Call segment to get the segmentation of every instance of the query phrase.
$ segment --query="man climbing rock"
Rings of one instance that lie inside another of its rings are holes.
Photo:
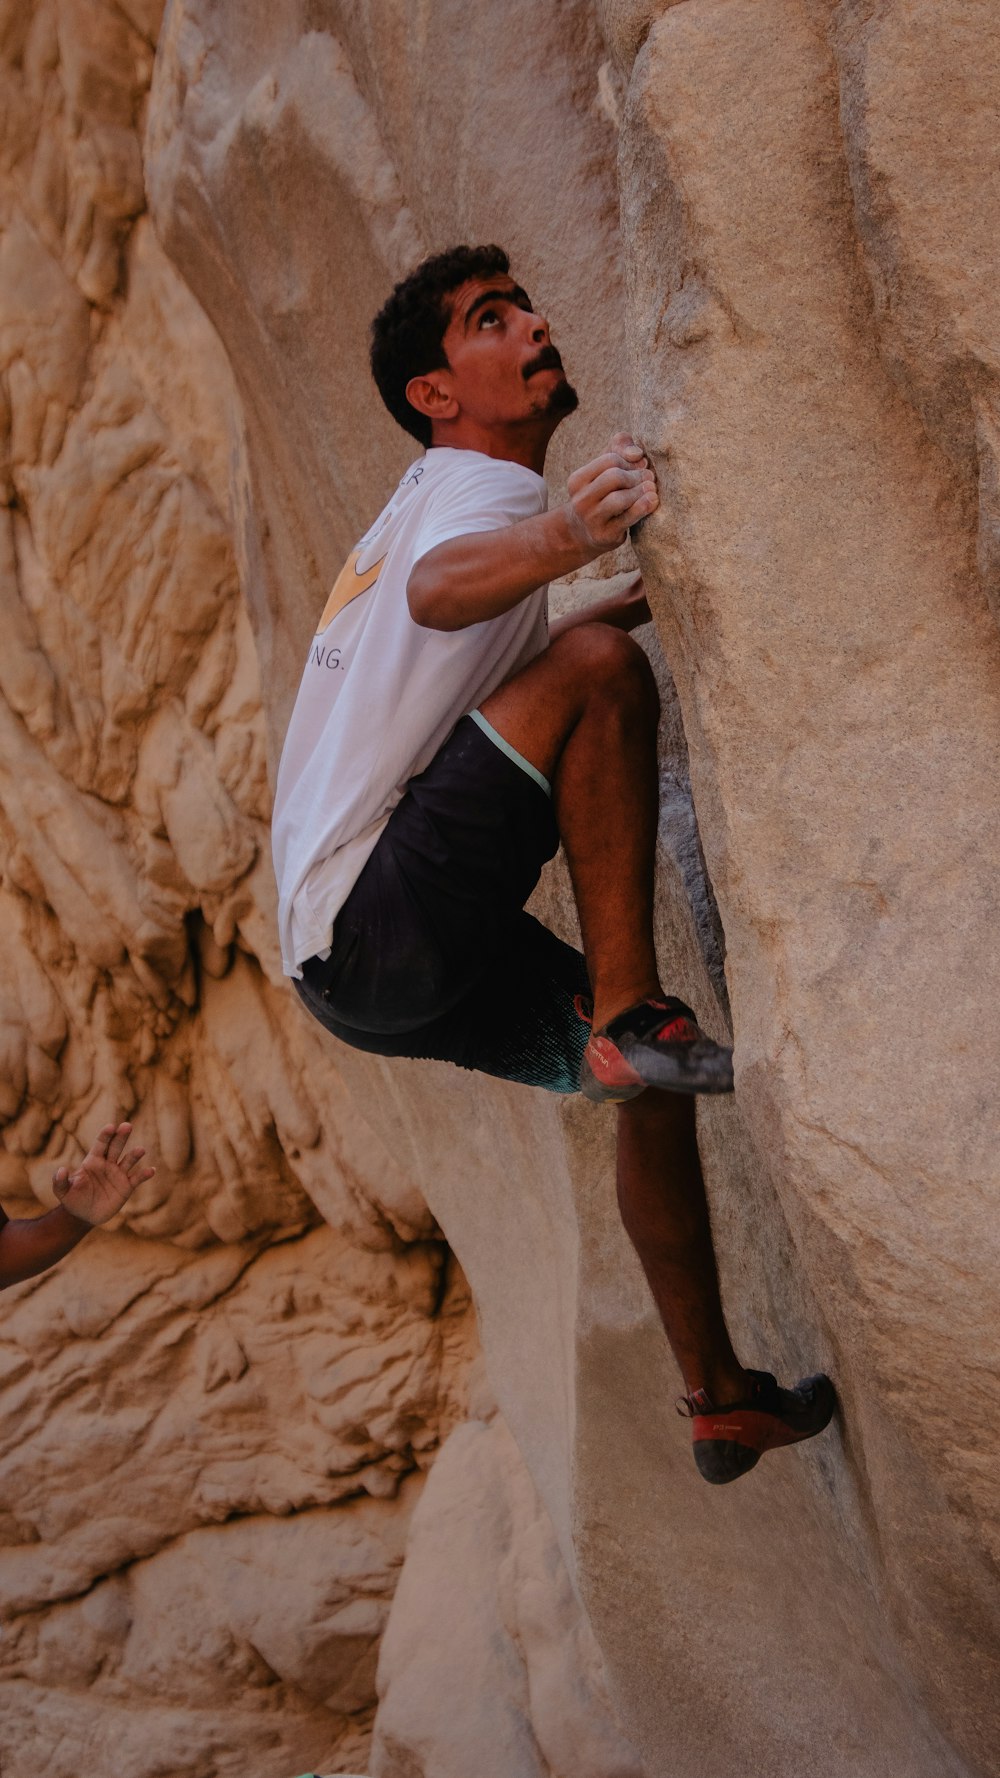
[[[549,439],[577,402],[549,333],[498,247],[459,247],[427,260],[396,287],[372,326],[373,378],[390,413],[425,448],[341,571],[318,624],[284,745],[275,798],[273,836],[284,966],[308,1009],[344,1043],[383,1055],[437,1058],[513,1081],[618,1104],[618,1200],[686,1385],[679,1407],[693,1419],[695,1461],[707,1481],[728,1482],[750,1469],[765,1450],[815,1435],[833,1414],[833,1385],[821,1375],[782,1390],[769,1373],[744,1369],[732,1348],[721,1304],[691,1094],[732,1091],[732,1054],[702,1033],[690,1008],[660,987],[653,935],[658,699],[648,660],[628,632],[649,618],[641,584],[548,628],[547,584],[618,546],[659,501],[644,451],[625,432],[569,478],[567,502],[549,511],[542,473]],[[527,914],[523,905],[562,840],[581,920],[583,956]]]

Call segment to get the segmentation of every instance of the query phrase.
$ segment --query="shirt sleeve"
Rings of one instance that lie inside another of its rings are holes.
[[[547,491],[543,483],[529,471],[499,474],[487,467],[449,479],[429,500],[414,547],[414,562],[442,543],[461,536],[495,530],[534,516],[546,509]]]

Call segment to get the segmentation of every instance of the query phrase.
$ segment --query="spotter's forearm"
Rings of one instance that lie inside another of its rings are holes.
[[[60,1205],[39,1217],[28,1219],[5,1220],[0,1227],[0,1289],[22,1282],[43,1272],[71,1251],[89,1231],[89,1225],[73,1216]]]

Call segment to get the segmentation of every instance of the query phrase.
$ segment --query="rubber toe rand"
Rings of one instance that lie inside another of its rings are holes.
[[[692,1417],[693,1452],[700,1475],[711,1484],[725,1484],[749,1472],[766,1451],[801,1442],[818,1434],[828,1425],[836,1407],[836,1393],[830,1378],[820,1373],[803,1378],[792,1390],[780,1389],[771,1373],[751,1372],[755,1384],[749,1398],[720,1409],[713,1408],[702,1392],[682,1399],[679,1409]]]

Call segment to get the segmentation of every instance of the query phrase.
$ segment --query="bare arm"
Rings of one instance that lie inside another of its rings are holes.
[[[420,626],[442,630],[457,630],[501,615],[545,583],[582,566],[623,542],[631,526],[650,513],[658,503],[654,478],[640,447],[628,435],[620,434],[602,456],[573,473],[568,484],[570,498],[562,507],[507,527],[452,539],[431,550],[414,565],[406,591],[411,616]]]
[[[87,1226],[72,1216],[61,1205],[41,1216],[22,1220],[4,1220],[0,1229],[0,1289],[23,1281],[46,1270],[74,1248],[88,1231]]]
[[[153,1176],[155,1168],[137,1169],[145,1151],[138,1149],[123,1153],[133,1126],[124,1124],[104,1126],[79,1168],[71,1174],[64,1166],[53,1177],[53,1187],[61,1202],[56,1208],[37,1218],[10,1221],[0,1209],[0,1288],[19,1283],[46,1270],[74,1248],[92,1227],[111,1219],[138,1185]]]

